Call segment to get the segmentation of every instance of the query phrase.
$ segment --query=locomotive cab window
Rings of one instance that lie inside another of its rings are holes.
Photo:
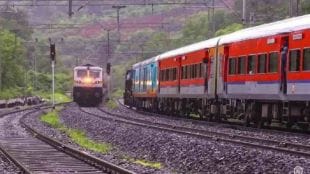
[[[236,59],[234,58],[230,58],[229,61],[229,74],[231,75],[236,74]]]
[[[267,55],[265,54],[261,54],[259,55],[258,56],[258,73],[266,73],[266,65]]]
[[[310,69],[310,48],[306,48],[308,49],[304,49],[303,54],[303,70],[305,71],[309,71]]]
[[[255,72],[256,63],[255,59],[255,55],[250,55],[249,57],[248,55],[247,70],[247,74],[254,74]]]
[[[246,72],[246,57],[239,57],[238,60],[238,74],[245,74]]]
[[[96,71],[92,70],[91,72],[90,70],[89,76],[95,78],[99,78],[100,76],[100,71]]]
[[[278,53],[276,52],[272,53],[270,53],[269,56],[268,68],[268,72],[271,73],[278,72]]]
[[[299,67],[300,63],[300,50],[294,50],[290,51],[289,67],[289,70],[292,71],[297,71],[301,70],[299,69],[300,65]]]
[[[77,70],[77,77],[83,77],[87,76],[87,70]]]

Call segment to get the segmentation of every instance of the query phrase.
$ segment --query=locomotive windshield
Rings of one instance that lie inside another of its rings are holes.
[[[89,76],[87,77],[96,78],[100,78],[100,72],[102,71],[94,70],[88,70],[84,69],[86,70],[77,70],[77,77],[81,78],[85,77]],[[90,72],[87,72],[88,71]]]
[[[83,77],[87,76],[87,70],[77,70],[77,77]]]
[[[89,72],[89,76],[93,78],[100,78],[100,71],[95,71],[93,70]]]

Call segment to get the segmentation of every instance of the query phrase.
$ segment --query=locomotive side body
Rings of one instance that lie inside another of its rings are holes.
[[[73,96],[74,102],[76,102],[80,105],[85,105],[90,106],[97,105],[102,101],[104,92],[103,87],[103,72],[102,68],[93,66],[91,65],[86,65],[82,66],[79,66],[74,68],[74,79]]]

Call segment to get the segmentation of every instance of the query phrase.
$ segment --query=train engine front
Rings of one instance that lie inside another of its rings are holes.
[[[82,66],[78,66],[74,68],[74,79],[73,96],[73,100],[80,105],[85,106],[95,106],[101,103],[103,98],[104,93],[103,84],[103,69],[99,67],[88,64]]]

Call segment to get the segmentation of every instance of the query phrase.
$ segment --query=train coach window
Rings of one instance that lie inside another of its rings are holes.
[[[177,69],[175,68],[173,68],[173,80],[176,80],[177,78]]]
[[[197,71],[196,68],[197,70],[197,65],[192,65],[192,78],[196,78],[197,76]]]
[[[246,65],[245,67],[246,63],[246,57],[239,57],[238,60],[238,74],[245,74],[246,72]]]
[[[187,66],[187,79],[190,79],[191,77],[191,66],[189,66],[191,65]]]
[[[230,60],[229,58],[229,74],[232,74],[230,75],[235,74],[236,74],[236,59],[235,58],[231,58]]]
[[[274,52],[275,53],[270,53],[269,56],[268,69],[269,71],[267,72],[273,73],[278,71],[278,53]]]
[[[307,71],[310,70],[310,48],[306,49],[304,49],[303,56],[303,70]]]
[[[289,67],[289,70],[292,71],[299,71],[300,59],[300,50],[294,50],[290,51]]]
[[[255,69],[256,65],[255,55],[250,55],[252,56],[248,56],[248,60],[247,65],[248,66],[247,71],[248,74],[254,74],[255,73]]]
[[[188,70],[188,66],[185,66],[184,69],[185,69],[184,74],[184,79],[187,79],[188,75],[187,77]]]
[[[267,55],[265,54],[260,54],[262,55],[258,55],[258,73],[266,73],[266,65]]]
[[[165,74],[165,81],[169,81],[169,71],[170,73],[169,69],[164,70],[166,71]]]
[[[201,62],[199,65],[198,75],[201,79],[202,75],[202,66],[203,66]]]

